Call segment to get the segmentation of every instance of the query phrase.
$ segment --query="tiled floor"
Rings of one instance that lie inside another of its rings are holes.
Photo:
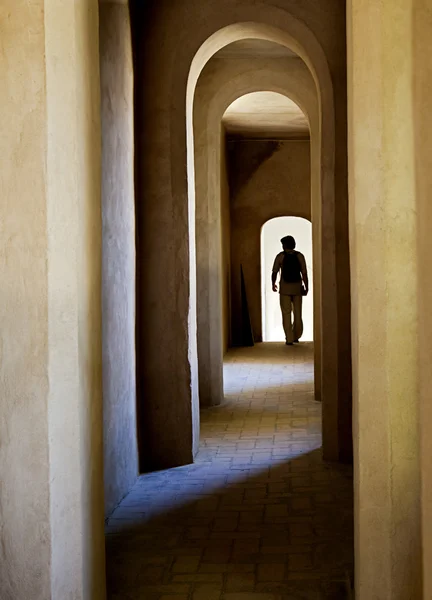
[[[115,600],[334,600],[348,598],[346,581],[352,572],[352,475],[349,467],[324,464],[321,459],[320,404],[313,400],[313,350],[310,344],[288,347],[281,344],[260,344],[253,348],[230,351],[225,366],[225,401],[222,406],[202,412],[200,451],[194,465],[142,476],[107,524],[107,563],[109,598]]]

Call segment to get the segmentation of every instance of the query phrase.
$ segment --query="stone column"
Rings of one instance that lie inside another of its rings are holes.
[[[432,119],[430,109],[432,93],[432,35],[432,0],[414,0],[412,12],[413,82],[414,86],[413,97],[414,139],[416,179],[416,191],[418,280],[419,340],[418,356],[420,407],[421,461],[422,491],[422,529],[424,593],[424,599],[432,598],[432,572],[430,568],[432,557],[432,445],[431,427],[432,423],[431,381],[432,333],[432,272],[431,268],[432,252],[432,237],[431,233],[432,213],[431,193],[432,189]]]
[[[197,320],[197,341],[200,407],[219,405],[223,398],[223,345],[222,278],[222,235],[221,208],[223,199],[221,183],[222,173],[221,159],[224,154],[222,147],[224,136],[219,122],[209,124],[209,115],[212,97],[198,86],[194,98],[193,112],[195,176],[196,260]],[[208,152],[208,147],[212,147],[212,153]],[[224,200],[229,203],[229,197]]]
[[[412,1],[377,2],[373,0],[352,0],[349,4],[349,85],[350,235],[352,276],[353,386],[354,398],[356,570],[356,596],[359,600],[384,599],[408,600],[422,597],[420,505],[418,368],[417,299],[417,238],[414,142]]]
[[[195,220],[194,203],[188,201],[187,155],[185,114],[186,96],[174,100],[171,83],[172,78],[182,77],[184,66],[179,53],[173,51],[176,37],[169,32],[175,21],[177,32],[179,23],[175,10],[170,10],[167,4],[159,6],[135,2],[132,20],[136,22],[135,57],[137,111],[136,141],[138,145],[136,221],[137,297],[137,399],[140,467],[144,470],[168,468],[192,463],[199,444],[199,416],[195,286]],[[186,92],[187,69],[183,88]],[[170,111],[175,106],[175,118]]]
[[[110,513],[135,482],[138,473],[137,450],[135,351],[135,208],[134,185],[133,75],[130,14],[127,0],[107,0],[99,4],[102,131],[102,211],[103,233],[102,290],[103,324],[104,437],[104,474],[106,515]]]
[[[2,391],[0,398],[0,468],[2,483],[0,490],[0,597],[5,600],[103,599],[105,594],[103,521],[100,266],[100,136],[99,113],[98,25],[97,0],[79,0],[65,4],[50,0],[3,0],[0,13],[1,61],[1,155],[3,159],[0,174],[2,224],[0,228],[0,273],[2,293],[0,308],[0,372]]]

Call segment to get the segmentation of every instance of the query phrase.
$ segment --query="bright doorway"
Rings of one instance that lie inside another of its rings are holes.
[[[303,317],[304,331],[301,341],[313,341],[313,282],[312,259],[312,225],[309,220],[299,217],[277,217],[266,222],[261,229],[261,275],[263,342],[279,342],[285,340],[279,303],[279,294],[272,292],[271,279],[271,273],[275,256],[282,251],[280,240],[283,236],[292,235],[296,241],[296,249],[304,254],[309,274],[309,295],[303,299]]]

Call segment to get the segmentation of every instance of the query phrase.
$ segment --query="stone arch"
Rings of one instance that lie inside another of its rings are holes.
[[[315,219],[320,224],[315,229],[315,247],[321,250],[321,255],[326,257],[326,261],[318,260],[322,268],[315,271],[319,275],[315,285],[317,300],[321,306],[321,319],[317,319],[316,343],[317,347],[315,361],[318,367],[316,385],[317,397],[325,402],[323,413],[323,443],[325,457],[332,459],[339,459],[339,447],[338,438],[341,429],[338,422],[338,384],[336,268],[335,254],[336,248],[334,213],[335,194],[334,183],[334,145],[335,141],[333,92],[329,70],[322,50],[312,34],[303,24],[294,19],[283,29],[270,25],[266,22],[255,22],[235,23],[217,31],[204,42],[192,60],[186,92],[186,115],[187,123],[189,191],[189,225],[191,234],[189,238],[191,285],[189,322],[190,334],[189,346],[191,355],[196,357],[192,365],[196,368],[194,377],[198,376],[196,313],[196,299],[194,263],[196,259],[195,250],[195,171],[192,165],[193,139],[192,115],[195,90],[198,78],[211,56],[228,44],[241,39],[262,39],[282,45],[295,52],[306,64],[314,80],[317,92],[319,117],[318,132],[320,147],[318,160],[320,176],[318,183],[321,202],[314,202]],[[212,350],[221,357],[221,345],[216,343],[212,348],[205,339],[202,345],[206,347],[206,363],[210,369],[201,369],[201,379],[215,383],[216,390],[207,394],[207,398],[222,398],[222,360],[211,360]],[[321,276],[326,282],[326,290],[333,292],[322,295]],[[326,349],[322,352],[321,341],[323,326],[325,333]],[[218,325],[212,318],[208,324],[215,333]]]
[[[144,109],[140,117],[140,182],[137,207],[137,375],[141,465],[171,466],[191,461],[198,446],[199,430],[196,324],[196,305],[194,244],[189,243],[195,236],[194,202],[188,203],[188,167],[194,169],[187,151],[187,136],[192,134],[185,121],[191,122],[191,105],[187,101],[193,91],[200,71],[213,52],[231,41],[253,37],[280,43],[293,49],[308,65],[315,81],[320,102],[320,139],[332,140],[332,150],[324,155],[320,168],[323,205],[327,207],[322,222],[322,244],[328,254],[323,274],[328,288],[336,290],[335,240],[335,186],[334,175],[335,153],[335,123],[332,81],[325,53],[313,30],[313,23],[302,18],[294,2],[289,12],[271,4],[249,3],[235,6],[228,0],[206,5],[205,11],[195,11],[188,5],[178,3],[175,12],[167,3],[161,5],[146,32],[137,64],[140,73],[145,75],[147,84],[152,86],[152,99],[138,98]],[[340,406],[338,376],[339,337],[338,332],[338,306],[327,302],[323,307],[329,339],[329,351],[323,354],[323,385],[329,398],[334,398],[333,409],[324,423],[324,430],[328,432],[327,458],[340,458],[338,410]],[[171,256],[169,273],[158,272],[160,255]],[[146,52],[158,51],[157,64],[145,59]],[[158,239],[159,226],[163,228],[164,239]],[[186,29],[192,17],[195,27]],[[165,303],[160,304],[160,295],[163,290]],[[145,29],[145,17],[139,26]],[[327,52],[332,52],[327,39]]]
[[[301,60],[295,61],[296,67],[292,73],[286,66],[275,70],[267,59],[266,64],[258,64],[254,70],[240,71],[224,84],[224,77],[215,78],[214,70],[209,73],[209,79],[213,79],[214,94],[197,100],[204,108],[206,115],[201,123],[196,126],[201,142],[195,153],[195,161],[200,164],[199,170],[209,173],[218,173],[219,153],[220,145],[213,140],[212,150],[206,151],[206,143],[201,140],[219,134],[218,124],[227,107],[236,99],[247,93],[264,89],[286,95],[299,104],[311,123],[311,171],[313,175],[312,197],[314,230],[315,315],[315,380],[316,398],[321,399],[323,374],[322,357],[331,354],[334,342],[331,337],[336,333],[328,321],[322,334],[320,307],[326,305],[337,306],[336,287],[326,287],[322,298],[320,279],[322,255],[327,259],[329,249],[320,249],[322,224],[321,205],[321,178],[322,174],[320,154],[332,153],[331,140],[320,136],[320,114],[316,88],[307,68]],[[220,313],[216,305],[213,314],[209,308],[208,301],[215,303],[220,279],[216,263],[206,269],[204,263],[204,277],[198,276],[198,294],[201,306],[207,301],[206,309],[197,313],[197,319],[205,333],[198,336],[200,393],[204,405],[218,404],[223,395],[221,330]],[[211,208],[219,183],[210,191],[211,183],[203,189],[197,184],[195,191],[203,200],[204,204],[196,203],[197,217],[200,223],[197,244],[201,242],[204,249],[203,255],[208,254],[210,239],[217,247],[217,225],[215,207]],[[326,455],[330,458],[336,458],[331,449],[332,444],[337,443],[335,432],[337,414],[333,396],[328,391],[328,400],[323,407],[324,441]],[[209,229],[204,228],[205,219],[210,219],[211,225]],[[324,337],[324,349],[320,342]],[[198,85],[196,94],[200,94]]]
[[[196,132],[195,161],[197,175],[195,182],[197,231],[196,235],[197,275],[197,295],[199,302],[197,317],[199,325],[198,340],[200,399],[202,406],[218,404],[223,396],[222,366],[221,313],[219,304],[221,277],[218,258],[218,245],[220,238],[220,224],[218,220],[220,200],[220,177],[213,173],[219,173],[220,153],[220,124],[222,117],[229,105],[238,98],[248,93],[264,90],[282,94],[297,103],[309,120],[313,133],[311,161],[311,170],[315,175],[313,189],[315,200],[315,207],[320,204],[319,187],[319,136],[318,127],[319,119],[317,98],[314,83],[307,68],[301,60],[290,60],[278,66],[273,65],[271,60],[260,61],[252,68],[245,69],[243,62],[227,69],[210,68],[202,74],[196,90],[194,116],[194,127]],[[319,375],[320,353],[319,334],[317,330],[317,374]],[[318,375],[316,384],[318,395],[320,387],[320,378]],[[235,282],[233,282],[234,298],[238,295]],[[213,256],[209,256],[209,248],[213,248]]]

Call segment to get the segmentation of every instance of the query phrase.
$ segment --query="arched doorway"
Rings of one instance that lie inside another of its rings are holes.
[[[344,213],[335,216],[335,127],[332,79],[325,52],[303,19],[272,6],[253,4],[234,8],[227,3],[215,9],[211,8],[192,35],[173,24],[171,43],[161,47],[154,41],[168,34],[167,25],[163,20],[165,6],[142,43],[138,63],[138,75],[143,72],[153,92],[142,104],[140,119],[140,154],[137,219],[137,388],[139,429],[141,433],[140,454],[142,468],[183,464],[192,460],[197,449],[199,429],[198,358],[197,351],[195,253],[195,197],[193,119],[193,100],[199,76],[211,56],[230,43],[242,39],[264,39],[288,48],[299,56],[310,71],[318,100],[317,142],[320,152],[315,157],[319,175],[318,187],[323,203],[316,206],[318,212],[324,207],[322,218],[314,219],[321,231],[317,247],[327,258],[322,264],[326,285],[322,303],[324,339],[327,347],[320,352],[323,398],[327,395],[329,408],[324,424],[327,457],[337,459],[351,446],[350,435],[342,439],[348,427],[349,398],[343,395],[350,377],[349,352],[344,351],[348,336],[340,336],[338,318],[343,323],[350,316],[346,306],[338,313],[338,306],[345,301],[342,289],[337,286],[335,230]],[[158,69],[147,64],[146,53],[153,46],[159,52]],[[164,273],[158,270],[156,256],[171,256]],[[251,90],[238,90],[228,99],[227,106],[240,94]],[[164,84],[159,79],[161,65],[166,65]],[[180,107],[186,105],[186,123]],[[144,18],[138,27],[146,27]]]
[[[336,459],[341,458],[345,451],[351,454],[350,416],[349,399],[339,397],[338,342],[336,284],[336,267],[334,205],[334,180],[328,173],[334,173],[334,124],[332,84],[328,81],[324,84],[328,74],[327,67],[318,59],[320,74],[314,69],[305,49],[287,32],[294,26],[301,38],[304,33],[306,42],[307,34],[296,22],[286,23],[287,31],[259,23],[246,22],[229,26],[218,31],[205,41],[193,59],[190,71],[187,92],[189,189],[190,215],[200,208],[195,183],[196,165],[191,168],[194,143],[192,111],[197,94],[196,83],[210,57],[215,55],[217,51],[238,40],[249,39],[267,40],[289,49],[303,59],[314,84],[316,108],[318,116],[312,135],[315,142],[312,157],[314,172],[317,176],[313,193],[313,219],[316,229],[316,270],[319,274],[315,291],[320,301],[321,312],[325,317],[320,323],[320,312],[317,316],[315,363],[317,367],[316,393],[320,398],[328,395],[324,407],[324,450],[327,458]],[[231,87],[228,105],[238,97],[253,90],[256,83],[247,80],[242,89],[239,85]],[[194,306],[194,272],[192,266],[191,306]],[[272,81],[271,89],[283,93],[279,81]],[[193,246],[190,250],[190,257],[195,256],[194,236],[188,239]],[[217,151],[213,151],[209,157],[210,161],[217,159]],[[321,291],[321,278],[325,278],[326,286]],[[346,440],[338,438],[348,431]],[[196,330],[190,341],[193,347]],[[211,393],[214,398],[220,397],[220,393]],[[340,420],[344,421],[345,428],[340,426]],[[350,378],[345,376],[342,381],[347,382]],[[324,87],[320,88],[320,78]],[[321,346],[321,338],[326,347]],[[295,88],[292,95],[296,98]]]
[[[314,324],[313,290],[312,230],[312,222],[300,217],[276,217],[266,222],[261,229],[261,282],[262,314],[263,342],[282,342],[285,338],[282,323],[278,295],[272,292],[270,276],[274,259],[281,249],[280,239],[286,235],[293,235],[296,241],[296,249],[302,252],[305,257],[308,271],[310,286],[310,294],[304,298],[302,303],[303,329],[302,341],[310,342],[314,339],[313,334]]]
[[[318,399],[323,398],[322,389],[327,389],[328,401],[324,403],[324,447],[327,458],[342,458],[337,447],[341,443],[350,455],[351,447],[350,420],[346,412],[339,411],[338,396],[330,390],[341,374],[335,367],[338,363],[333,353],[337,350],[336,340],[331,341],[337,330],[330,317],[337,306],[336,286],[330,285],[331,276],[328,271],[335,256],[330,233],[324,222],[331,214],[331,201],[327,193],[323,193],[322,180],[328,183],[321,157],[329,158],[332,136],[323,137],[320,122],[320,107],[314,80],[304,62],[297,57],[292,66],[261,64],[259,60],[255,66],[244,71],[243,66],[237,71],[234,66],[225,71],[208,63],[202,72],[195,90],[193,108],[188,127],[189,202],[189,216],[193,215],[190,257],[194,258],[190,273],[193,312],[189,312],[189,324],[193,327],[195,322],[192,317],[196,313],[201,332],[207,327],[209,333],[204,336],[207,356],[197,356],[197,368],[200,372],[200,381],[207,380],[208,386],[205,396],[207,405],[218,404],[223,394],[222,376],[221,327],[210,316],[209,310],[203,315],[195,310],[197,296],[202,307],[203,291],[212,288],[208,276],[214,277],[214,269],[205,267],[202,281],[199,270],[195,274],[195,261],[206,265],[209,248],[218,248],[218,208],[220,200],[221,131],[220,121],[227,108],[237,99],[252,92],[268,90],[287,96],[296,102],[308,117],[311,129],[311,206],[315,245],[314,268],[316,276],[315,305],[320,307],[315,320],[315,392]],[[350,407],[349,400],[340,398],[342,405],[349,413]],[[348,419],[346,428],[337,426],[338,420]],[[321,276],[325,278],[327,284],[321,292]],[[239,265],[232,262],[232,269],[239,272]],[[197,220],[199,232],[195,234],[195,216]],[[285,209],[266,218],[286,213]],[[233,279],[232,294],[236,296],[235,283]],[[212,314],[220,319],[221,311]],[[326,206],[324,218],[321,206]],[[259,253],[259,232],[257,236]],[[326,347],[321,346],[321,338]],[[190,154],[193,149],[194,159]],[[322,235],[324,226],[326,234]]]

